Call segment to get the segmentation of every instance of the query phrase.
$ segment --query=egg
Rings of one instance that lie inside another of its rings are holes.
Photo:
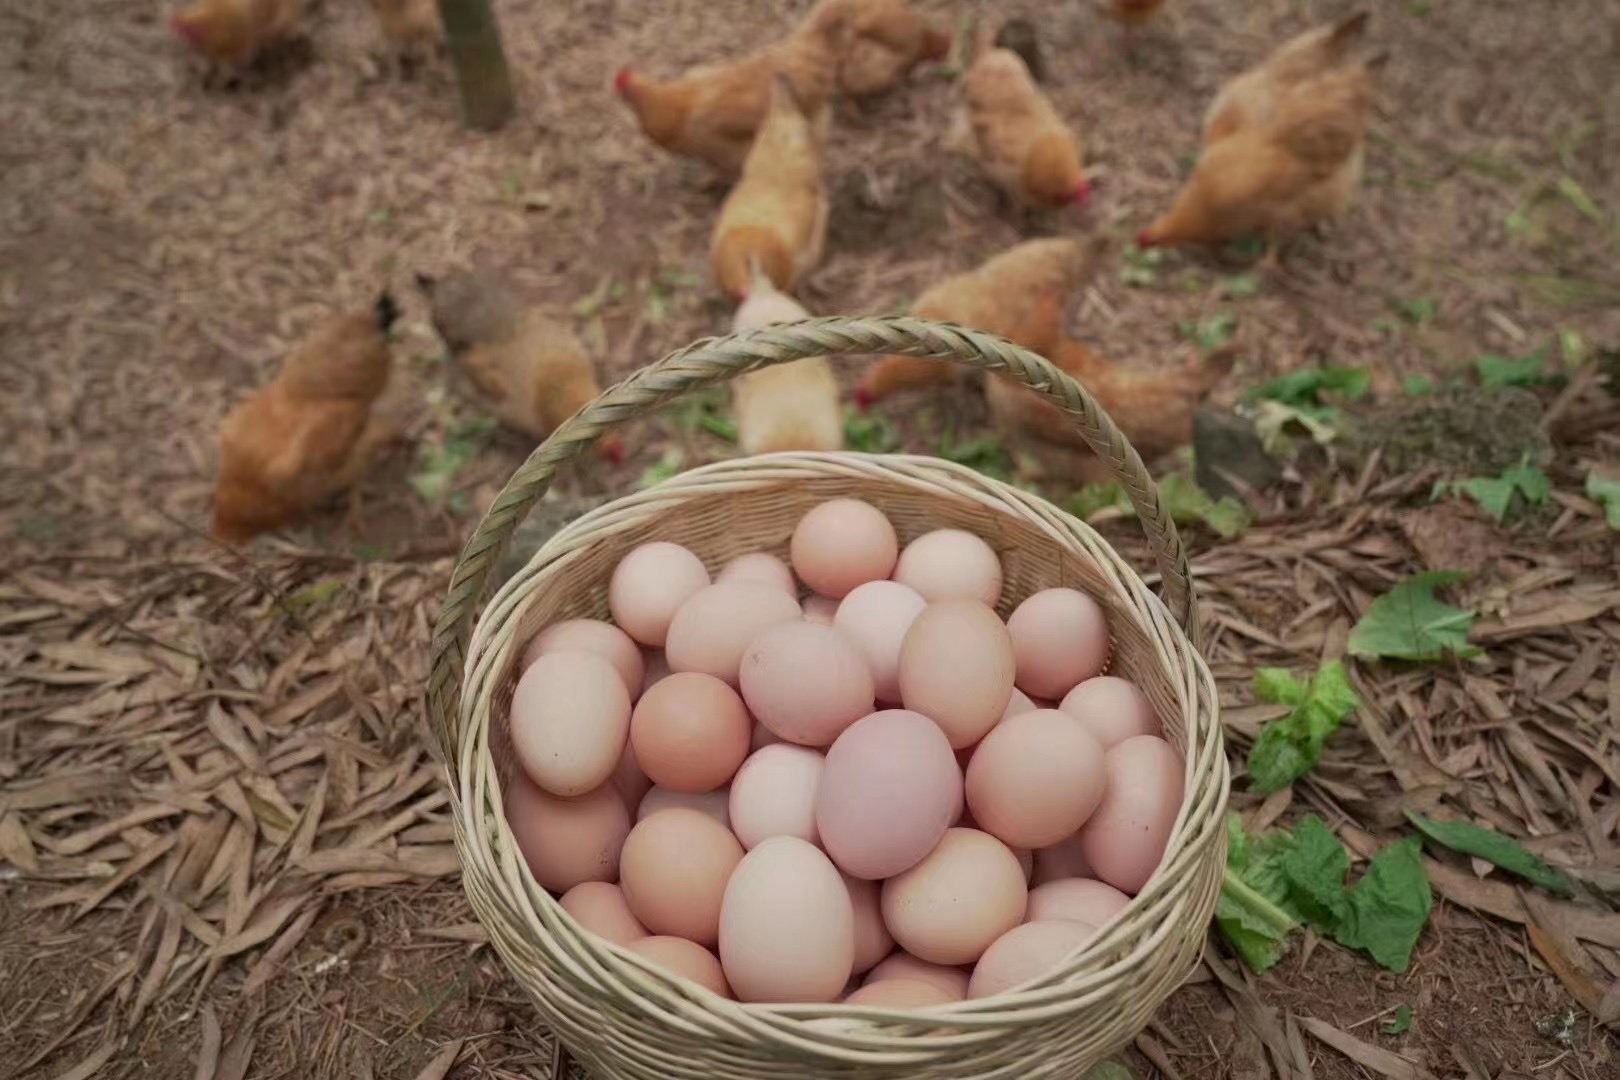
[[[837,1000],[852,973],[855,933],[854,916],[849,894],[836,868],[818,848],[797,838],[781,836],[766,840],[743,857],[726,888],[720,920],[719,953],[724,973],[739,1000],[750,1002],[827,1002]]]
[[[1081,848],[1079,835],[1077,834],[1066,838],[1053,845],[1034,851],[1034,869],[1032,880],[1037,886],[1051,881],[1069,878],[1094,878],[1094,873]]]
[[[883,883],[882,906],[885,923],[899,945],[914,956],[939,964],[973,963],[992,942],[1023,919],[1028,893],[1021,866],[1007,846],[985,832],[953,827],[921,863]]]
[[[756,552],[734,557],[721,570],[715,580],[722,583],[748,581],[770,585],[783,591],[797,599],[798,587],[792,572],[782,560],[766,552]]]
[[[1143,691],[1130,681],[1116,676],[1097,676],[1079,683],[1063,698],[1060,708],[1078,720],[1106,749],[1134,736],[1162,734],[1162,727],[1154,709]]]
[[[743,697],[753,715],[782,739],[803,745],[826,747],[848,726],[874,710],[873,679],[856,645],[833,628],[798,620],[767,627],[751,641],[741,660],[739,679]]]
[[[881,893],[879,883],[852,877],[844,873],[843,879],[851,900],[854,917],[854,941],[853,972],[857,975],[867,971],[888,955],[894,947],[894,941],[883,920],[881,905]]]
[[[1035,710],[1003,720],[980,741],[967,768],[964,787],[967,805],[979,826],[1009,845],[1028,848],[1046,847],[1077,831],[1101,803],[1108,777],[1103,747],[1071,716],[1055,709]]]
[[[1181,755],[1164,740],[1153,736],[1136,736],[1123,740],[1106,753],[1108,784],[1104,798],[1079,834],[1081,850],[1097,878],[1133,896],[1146,884],[1161,860],[1183,800],[1185,776]]]
[[[550,795],[517,771],[503,786],[507,818],[518,847],[537,884],[560,894],[586,881],[612,881],[617,877],[621,851],[631,827],[627,810],[611,784],[571,800]]]
[[[968,998],[973,999],[995,996],[1040,978],[1061,967],[1070,955],[1096,934],[1095,927],[1063,919],[1025,923],[1006,932],[988,948],[975,966],[969,985]]]
[[[729,805],[729,788],[722,788],[702,793],[678,792],[654,785],[643,797],[637,808],[635,817],[638,822],[661,810],[670,809],[692,809],[704,814],[724,827],[730,830]]]
[[[1060,699],[1081,681],[1096,676],[1106,664],[1109,648],[1107,621],[1101,605],[1087,594],[1072,588],[1050,588],[1035,593],[1020,603],[1006,622],[1017,664],[1017,686],[1035,698]]]
[[[1010,699],[1014,683],[1013,649],[1006,628],[990,608],[976,600],[947,600],[931,603],[918,615],[903,638],[897,675],[904,707],[920,713],[935,721],[947,736],[952,747],[960,749],[978,742],[1000,719]]]
[[[589,619],[573,619],[550,625],[534,638],[524,655],[523,664],[526,669],[535,659],[552,652],[578,651],[594,653],[609,661],[618,673],[632,701],[639,696],[643,686],[645,663],[640,649],[622,630],[606,622]]]
[[[896,565],[898,542],[894,529],[882,512],[869,504],[856,499],[842,498],[822,503],[811,510],[800,520],[791,538],[790,559],[794,571],[814,592],[833,599],[841,599],[858,585],[887,578]]]
[[[676,808],[661,810],[640,821],[625,840],[620,858],[620,884],[631,912],[651,932],[685,938],[707,947],[718,941],[722,902],[729,880],[744,854],[733,834],[708,816],[696,810]]]
[[[641,769],[635,756],[633,747],[628,740],[610,781],[623,799],[627,808],[634,811],[654,784]]]
[[[900,980],[925,982],[948,994],[950,1000],[963,1000],[966,996],[970,973],[962,967],[933,964],[919,959],[903,951],[897,951],[881,961],[867,973],[863,985],[870,985],[882,981]]]
[[[613,666],[598,654],[583,652],[553,652],[542,656],[523,671],[514,691],[510,712],[510,734],[516,758],[529,777],[552,794],[568,797],[584,794],[602,785],[615,772],[627,741],[631,706],[629,695]]]
[[[734,833],[746,849],[751,849],[770,837],[780,835],[793,836],[813,844],[819,839],[815,818],[816,795],[824,762],[823,756],[813,749],[779,742],[763,748],[750,755],[738,771],[730,787],[730,819]]]
[[[803,617],[806,621],[827,626],[835,625],[835,616],[840,602],[827,597],[816,595],[810,595],[803,600],[801,607]]]
[[[627,949],[666,971],[688,979],[723,997],[730,998],[734,996],[724,976],[719,960],[707,949],[695,943],[678,937],[660,935],[644,937],[628,944]]]
[[[928,602],[907,586],[891,581],[874,581],[857,586],[839,604],[832,624],[860,650],[871,673],[876,699],[896,704],[901,700],[898,673],[901,646],[906,633]]]
[[[640,545],[619,561],[610,578],[608,590],[609,609],[615,622],[630,637],[642,645],[661,648],[665,645],[667,632],[677,610],[697,592],[710,584],[710,577],[701,560],[689,550],[674,543],[659,541]]]
[[[705,673],[674,673],[653,687],[634,708],[631,720],[630,739],[638,764],[656,784],[677,792],[701,793],[727,784],[748,753],[752,722],[739,694],[724,682]]]
[[[647,935],[647,930],[632,914],[618,885],[599,881],[579,883],[562,895],[560,902],[562,907],[587,930],[615,944],[626,945]]]
[[[1047,882],[1031,890],[1025,917],[1027,921],[1065,919],[1100,927],[1128,905],[1130,897],[1104,882],[1081,878],[1069,878]]]
[[[664,654],[673,672],[699,672],[717,677],[734,687],[738,685],[738,675],[745,649],[763,631],[774,624],[802,620],[798,601],[780,590],[757,582],[745,581],[710,585],[697,592],[679,609],[670,625]]]
[[[817,793],[816,822],[822,845],[840,869],[853,876],[871,880],[884,879],[912,867],[932,850],[961,810],[962,779],[948,742],[938,727],[924,715],[903,710],[888,710],[869,715],[849,727],[828,750]]]
[[[1001,596],[1003,577],[1000,561],[991,547],[979,537],[960,529],[940,529],[922,535],[911,542],[900,555],[892,576],[894,580],[911,588],[930,602],[948,599],[974,599],[994,608]]]
[[[924,981],[904,979],[889,979],[867,984],[844,998],[844,1004],[903,1009],[919,1008],[948,1003],[959,1000],[937,986]]]

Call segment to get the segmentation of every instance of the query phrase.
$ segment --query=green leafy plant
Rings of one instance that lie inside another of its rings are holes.
[[[1237,953],[1258,972],[1272,966],[1285,950],[1288,930],[1303,921],[1347,947],[1366,951],[1379,964],[1395,972],[1405,971],[1432,908],[1432,893],[1422,864],[1420,843],[1415,836],[1386,847],[1371,860],[1365,873],[1353,886],[1345,887],[1350,858],[1331,831],[1315,815],[1304,818],[1292,834],[1279,830],[1258,838],[1246,836],[1235,814],[1228,821],[1229,843],[1228,865],[1216,911],[1217,924]]]
[[[1480,655],[1481,649],[1468,643],[1467,637],[1476,613],[1446,604],[1434,596],[1435,588],[1461,581],[1467,575],[1454,571],[1428,571],[1411,576],[1399,583],[1388,593],[1376,599],[1353,629],[1348,642],[1349,653],[1360,658],[1386,658],[1419,661],[1436,661],[1450,653],[1463,659]]]
[[[1448,483],[1437,483],[1435,491],[1437,496],[1447,491],[1462,492],[1473,498],[1500,524],[1520,498],[1527,505],[1540,505],[1545,502],[1550,492],[1550,482],[1540,468],[1531,463],[1527,453],[1519,463],[1495,478],[1474,478]]]
[[[1411,324],[1420,326],[1432,321],[1437,313],[1437,303],[1432,297],[1418,297],[1414,298],[1397,300],[1394,305],[1401,315]]]
[[[1557,190],[1576,210],[1595,224],[1604,225],[1606,221],[1606,216],[1598,205],[1578,182],[1568,175],[1562,175],[1557,182]]]
[[[1014,470],[1012,459],[998,438],[992,435],[985,435],[959,442],[955,441],[954,433],[947,433],[940,439],[939,456],[947,460],[964,465],[992,478],[1007,481],[1011,479]]]
[[[1215,500],[1183,473],[1168,473],[1157,481],[1162,501],[1176,524],[1186,526],[1203,524],[1220,536],[1228,539],[1243,533],[1252,519],[1246,506],[1229,495]],[[1117,482],[1087,485],[1071,496],[1066,507],[1073,516],[1086,520],[1104,510],[1115,510],[1122,516],[1135,517],[1135,509]]]
[[[1479,356],[1474,361],[1474,367],[1480,384],[1486,388],[1533,387],[1543,382],[1545,364],[1549,349],[1545,347],[1523,357],[1513,358],[1490,355]]]
[[[680,449],[672,448],[664,452],[658,461],[644,469],[639,479],[640,488],[648,488],[669,479],[683,470],[685,466],[685,455]]]
[[[1259,293],[1261,285],[1259,275],[1252,273],[1242,273],[1225,278],[1221,283],[1220,290],[1223,295],[1231,299],[1242,299],[1254,296]]]
[[[878,412],[861,413],[848,410],[844,416],[844,428],[845,442],[850,449],[868,453],[885,453],[900,448],[902,441],[900,433],[886,416]]]
[[[1434,387],[1433,381],[1429,377],[1422,375],[1408,375],[1403,378],[1403,389],[1406,395],[1414,397],[1432,394]]]
[[[1620,479],[1604,476],[1594,471],[1588,473],[1585,483],[1586,496],[1604,508],[1608,526],[1612,529],[1620,531]]]
[[[684,431],[702,431],[730,443],[735,443],[738,437],[735,423],[729,417],[722,415],[726,399],[724,391],[716,388],[712,388],[684,396],[672,410],[671,419],[675,426]]]
[[[1263,795],[1280,790],[1316,766],[1326,741],[1362,703],[1351,687],[1341,661],[1333,660],[1323,665],[1316,674],[1302,681],[1283,668],[1261,668],[1253,675],[1254,693],[1259,700],[1291,706],[1289,715],[1265,725],[1250,752],[1247,763],[1252,790]]]
[[[1123,261],[1119,274],[1121,282],[1129,287],[1142,288],[1152,288],[1158,281],[1158,269],[1165,259],[1165,252],[1158,248],[1143,248],[1132,245],[1123,249]]]
[[[1332,365],[1324,367],[1309,367],[1290,372],[1252,389],[1245,394],[1245,400],[1272,400],[1301,409],[1326,409],[1330,398],[1354,400],[1365,397],[1371,387],[1371,374],[1364,369]]]
[[[418,445],[417,467],[408,478],[410,485],[425,502],[437,506],[447,503],[455,479],[461,469],[477,455],[495,428],[494,420],[482,417],[453,424],[439,443],[425,442]]]
[[[1405,815],[1425,837],[1449,849],[1480,858],[1546,889],[1568,895],[1572,891],[1568,880],[1507,835],[1463,821],[1445,821],[1430,819],[1409,811]]]
[[[1383,1034],[1390,1036],[1397,1036],[1405,1033],[1411,1028],[1413,1020],[1413,1011],[1409,1006],[1402,1004],[1397,1007],[1391,1020],[1382,1027]]]
[[[1196,321],[1185,321],[1180,324],[1180,331],[1183,337],[1197,345],[1202,352],[1211,353],[1225,345],[1231,339],[1237,324],[1237,317],[1229,312],[1218,312]]]

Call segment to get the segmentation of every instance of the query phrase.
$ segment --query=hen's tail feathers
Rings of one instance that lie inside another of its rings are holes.
[[[386,334],[390,329],[399,316],[400,312],[397,304],[389,292],[384,291],[379,297],[375,305],[375,316],[379,331]]]

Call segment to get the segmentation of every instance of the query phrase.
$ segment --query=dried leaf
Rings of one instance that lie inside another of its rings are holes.
[[[40,867],[33,843],[17,814],[7,813],[0,816],[0,858],[28,874],[36,873]]]
[[[1315,1018],[1299,1017],[1299,1023],[1310,1034],[1365,1068],[1392,1080],[1432,1080],[1432,1074],[1401,1055],[1355,1038],[1334,1025]]]
[[[1581,946],[1562,928],[1559,910],[1550,901],[1524,890],[1520,895],[1528,917],[1526,924],[1530,943],[1583,1009],[1596,1016],[1602,1011],[1604,994],[1594,978]]]
[[[254,993],[272,978],[281,962],[297,947],[321,912],[321,906],[316,904],[303,911],[280,935],[251,968],[242,985],[241,994],[245,997]]]
[[[465,1039],[456,1039],[443,1047],[417,1075],[416,1080],[444,1080],[455,1063],[465,1043]]]
[[[89,1056],[73,1067],[57,1075],[53,1080],[87,1080],[99,1076],[118,1048],[118,1039],[109,1036],[108,1040]]]
[[[216,1012],[211,1004],[205,1003],[200,1010],[201,1042],[195,1076],[195,1080],[215,1080],[217,1075],[222,1039],[221,1027]]]

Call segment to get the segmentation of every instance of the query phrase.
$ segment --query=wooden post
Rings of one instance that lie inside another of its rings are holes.
[[[513,89],[497,21],[489,0],[437,0],[459,86],[465,122],[475,130],[492,131],[504,125],[514,113]]]

